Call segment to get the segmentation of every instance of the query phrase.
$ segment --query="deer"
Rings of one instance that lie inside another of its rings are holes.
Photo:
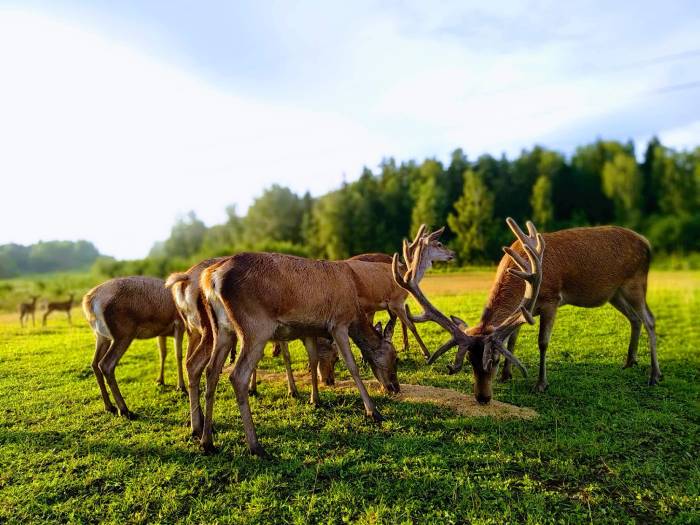
[[[71,310],[73,305],[75,294],[71,293],[67,301],[57,302],[51,302],[47,303],[47,311],[44,313],[42,321],[42,326],[46,326],[47,317],[51,313],[55,311],[61,311],[66,312],[69,324],[72,325]]]
[[[357,260],[362,261],[384,263],[383,271],[375,273],[372,277],[372,281],[364,289],[362,305],[372,323],[376,312],[380,310],[387,310],[391,316],[397,316],[402,323],[403,351],[407,351],[409,346],[408,337],[408,329],[413,334],[426,360],[430,357],[430,353],[419,334],[414,324],[407,315],[404,306],[409,293],[395,283],[391,272],[392,256],[381,253],[367,253],[350,257],[349,261]],[[416,241],[408,245],[409,252],[415,249],[418,240],[424,244],[423,251],[426,263],[418,280],[422,279],[423,273],[429,269],[435,261],[452,261],[455,257],[455,253],[440,242],[439,238],[444,231],[444,227],[432,233],[429,232],[425,225],[421,225],[415,237]]]
[[[31,301],[27,303],[21,303],[19,307],[20,321],[21,327],[24,328],[24,319],[29,317],[31,314],[32,322],[32,326],[35,326],[35,314],[37,301],[40,296],[31,295]]]
[[[658,361],[655,325],[655,318],[647,303],[646,296],[649,270],[651,261],[651,245],[645,237],[629,229],[617,226],[598,226],[573,228],[542,234],[548,248],[543,261],[543,280],[535,311],[540,318],[538,338],[539,358],[539,376],[534,388],[536,392],[545,392],[549,385],[546,372],[546,355],[557,311],[560,306],[569,305],[586,308],[595,308],[609,303],[628,319],[631,329],[625,368],[636,366],[640,333],[643,325],[648,336],[651,366],[648,386],[657,385],[662,377]],[[511,296],[523,285],[510,277],[511,261],[501,260],[488,302],[476,331],[502,316],[501,309],[511,301]],[[500,379],[504,382],[512,379],[510,364],[506,361]],[[514,351],[518,333],[517,329],[508,341],[509,351]],[[516,242],[510,249],[522,253]]]
[[[486,309],[499,314],[484,313],[481,324],[470,330],[464,321],[455,316],[448,317],[432,305],[419,287],[420,274],[428,263],[423,252],[424,246],[418,234],[414,242],[416,248],[411,250],[408,241],[404,240],[403,254],[405,263],[405,272],[400,265],[398,252],[393,256],[392,271],[397,284],[409,292],[423,309],[423,314],[413,317],[407,304],[406,311],[413,323],[430,321],[435,322],[451,335],[450,339],[434,352],[428,361],[431,365],[436,359],[455,346],[458,348],[453,367],[449,367],[450,374],[461,370],[466,355],[471,362],[474,379],[474,395],[479,404],[489,404],[493,394],[492,382],[502,355],[507,362],[515,364],[526,376],[528,372],[524,366],[506,346],[511,336],[522,324],[534,324],[533,315],[543,279],[543,255],[545,251],[545,238],[538,233],[533,223],[527,222],[528,235],[524,233],[513,219],[508,218],[506,222],[522,247],[519,251],[512,247],[504,247],[505,257],[511,262],[503,264],[503,277],[508,276],[512,287],[507,290],[494,283],[494,290],[503,290],[498,295],[502,298]]]
[[[213,452],[212,421],[215,391],[227,351],[239,338],[242,343],[240,354],[229,377],[236,395],[249,451],[256,456],[268,456],[257,437],[248,400],[248,386],[251,374],[262,355],[263,348],[268,341],[284,341],[302,339],[307,350],[311,370],[315,371],[318,364],[317,336],[326,337],[334,341],[359,391],[367,416],[377,422],[384,420],[365,388],[349,344],[349,337],[355,342],[384,390],[393,393],[400,391],[396,368],[396,351],[392,342],[395,319],[390,319],[383,331],[380,323],[373,327],[360,304],[359,291],[374,273],[384,270],[386,264],[361,261],[321,261],[280,254],[243,252],[231,257],[222,263],[205,269],[200,276],[200,286],[205,298],[205,307],[214,330],[214,348],[206,370],[206,381],[204,425],[200,443],[205,452]],[[310,403],[319,405],[317,374],[311,373],[312,389]]]
[[[164,385],[164,365],[167,353],[166,337],[174,336],[178,381],[177,389],[186,392],[182,368],[182,344],[184,329],[171,294],[166,288],[163,280],[150,277],[130,276],[111,279],[90,290],[83,298],[82,303],[84,314],[96,337],[96,344],[92,367],[99,387],[106,411],[133,420],[136,415],[128,409],[118,386],[115,375],[116,366],[134,339],[158,338],[160,357],[160,372],[157,380],[158,384]],[[117,407],[112,404],[104,381],[108,384]]]
[[[187,271],[170,274],[164,285],[170,289],[176,306],[188,334],[188,344],[186,356],[186,367],[188,378],[188,389],[190,408],[191,433],[193,437],[201,438],[203,423],[203,415],[200,404],[201,396],[200,391],[201,377],[212,353],[214,327],[210,326],[199,284],[199,277],[203,270],[223,262],[227,257],[218,257],[204,260],[192,266]],[[288,394],[292,397],[297,397],[298,393],[291,368],[291,361],[287,341],[276,342],[274,356],[281,354],[285,364],[288,386]],[[328,351],[319,352],[319,362],[318,367],[321,378],[331,385],[334,381],[334,365],[338,358]],[[257,391],[257,377],[254,369],[249,384],[249,394],[254,395]],[[232,362],[235,356],[235,344],[230,349]]]

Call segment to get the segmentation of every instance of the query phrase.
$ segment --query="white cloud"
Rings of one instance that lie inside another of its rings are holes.
[[[0,65],[3,81],[0,85],[0,141],[3,151],[0,161],[4,190],[11,196],[0,209],[0,220],[5,226],[0,242],[32,242],[39,239],[78,237],[96,240],[100,250],[124,257],[144,256],[154,240],[166,237],[176,213],[193,209],[209,223],[222,220],[226,204],[248,205],[263,187],[275,182],[291,185],[297,191],[323,192],[340,184],[343,171],[357,174],[368,159],[377,159],[393,145],[348,119],[332,114],[301,110],[238,97],[203,82],[185,72],[82,28],[34,14],[5,11],[0,18]]]

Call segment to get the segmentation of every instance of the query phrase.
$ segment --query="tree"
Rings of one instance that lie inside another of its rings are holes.
[[[444,223],[449,205],[447,198],[447,191],[442,180],[443,169],[441,164],[433,159],[428,159],[419,167],[419,175],[412,187],[415,203],[412,213],[411,231],[416,231],[421,224],[425,224],[430,228],[441,227]]]
[[[275,184],[265,190],[261,196],[255,199],[243,221],[246,241],[252,245],[261,240],[286,241],[297,244],[302,243],[302,224],[305,205],[303,201],[288,188]]]
[[[605,163],[602,172],[603,190],[606,196],[614,202],[616,220],[623,224],[635,226],[640,217],[640,207],[642,196],[642,182],[635,158],[627,153],[620,152],[615,155],[612,160]]]
[[[190,211],[187,215],[178,219],[173,227],[169,238],[160,247],[157,242],[152,249],[150,256],[157,257],[161,255],[165,257],[178,257],[187,258],[196,254],[202,246],[207,229],[205,224],[199,220],[194,212]]]
[[[537,226],[542,231],[547,231],[551,225],[554,215],[554,210],[552,202],[552,183],[549,177],[545,175],[540,175],[533,187],[530,201],[532,208],[532,219]]]
[[[480,176],[472,170],[468,170],[465,174],[465,181],[462,195],[454,205],[455,212],[448,216],[448,224],[456,236],[453,243],[462,262],[472,262],[478,260],[483,260],[490,255],[491,240],[494,224],[493,217],[494,199]]]

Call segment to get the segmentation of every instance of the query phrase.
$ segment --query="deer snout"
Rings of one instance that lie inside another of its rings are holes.
[[[484,395],[480,393],[479,393],[475,395],[477,402],[481,405],[485,405],[489,404],[491,400],[491,396]]]

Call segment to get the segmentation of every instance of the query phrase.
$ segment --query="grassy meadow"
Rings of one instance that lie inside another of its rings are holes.
[[[72,328],[60,314],[51,315],[47,328],[20,328],[16,314],[0,314],[0,523],[52,522],[339,523],[700,523],[700,322],[700,272],[654,271],[651,278],[649,303],[657,319],[659,358],[664,379],[659,387],[648,388],[649,360],[646,336],[640,342],[639,367],[623,371],[629,335],[629,322],[610,306],[592,310],[561,308],[548,353],[549,390],[542,395],[531,392],[537,372],[536,328],[524,327],[516,350],[531,374],[496,386],[495,399],[535,409],[540,417],[530,421],[464,417],[435,405],[398,402],[387,396],[374,396],[386,420],[380,427],[365,419],[358,393],[325,388],[320,392],[324,407],[315,409],[307,404],[308,387],[301,385],[302,399],[287,399],[285,384],[262,382],[251,404],[261,442],[275,459],[262,460],[248,456],[232,388],[227,380],[220,381],[215,412],[217,455],[204,456],[189,437],[187,400],[174,389],[176,375],[171,341],[165,387],[155,385],[159,358],[155,340],[134,342],[116,371],[127,404],[139,417],[133,422],[105,413],[90,365],[95,340],[77,308]],[[440,308],[475,323],[482,309],[492,272],[478,271],[461,274],[438,274],[427,277],[424,288]],[[449,376],[445,373],[446,358],[432,366],[425,366],[414,342],[410,354],[401,355],[400,382],[448,387],[469,393],[472,373]],[[435,349],[446,337],[435,325],[420,327],[430,348]],[[299,343],[292,344],[294,369],[305,374],[306,357]],[[281,372],[283,366],[268,352],[260,367]],[[339,363],[341,379],[349,376]]]

